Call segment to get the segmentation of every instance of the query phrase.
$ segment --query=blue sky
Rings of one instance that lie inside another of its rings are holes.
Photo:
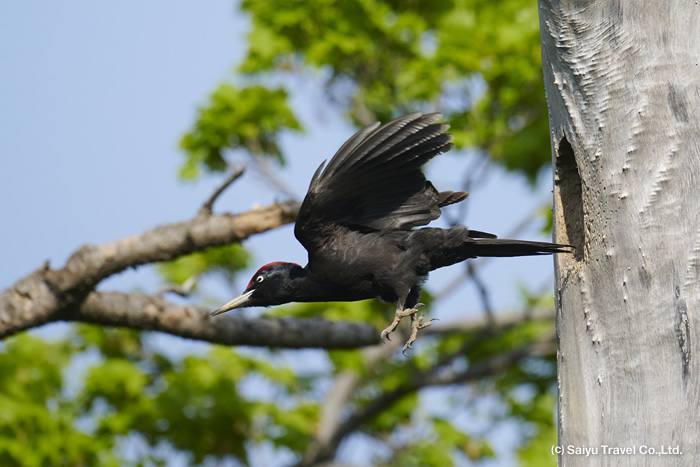
[[[102,243],[193,216],[222,179],[211,176],[190,184],[179,181],[176,174],[183,158],[176,144],[195,119],[196,111],[218,83],[235,80],[235,65],[244,55],[247,21],[229,0],[124,2],[0,0],[0,255],[0,291],[48,260],[59,268],[73,251],[85,243]],[[289,79],[293,105],[307,131],[301,135],[286,135],[282,143],[290,163],[279,174],[301,198],[316,167],[333,153],[354,131],[331,106],[324,104],[322,94],[312,79]],[[535,191],[520,176],[508,175],[494,167],[492,176],[470,196],[466,225],[503,236],[526,214],[541,204],[551,190],[551,174],[543,173]],[[537,289],[552,282],[552,260],[548,257],[490,260],[481,278],[490,286],[494,308],[511,309],[519,306],[518,282]],[[247,243],[255,257],[251,269],[230,286],[216,282],[210,287],[224,302],[243,289],[249,277],[260,265],[278,259],[306,264],[306,253],[293,237],[291,226],[255,237]],[[215,211],[244,212],[254,204],[286,199],[281,193],[273,191],[262,177],[250,171],[218,200]],[[427,169],[429,177],[442,190],[457,188],[470,156],[453,152],[440,156]],[[445,321],[482,313],[474,288],[467,285],[429,311]],[[99,285],[103,289],[155,291],[161,283],[151,267],[120,274]],[[426,287],[438,291],[460,271],[459,265],[433,273]],[[181,350],[196,348],[181,339],[163,338]],[[542,239],[533,228],[519,235],[523,239]],[[51,325],[41,335],[51,335],[62,327]]]

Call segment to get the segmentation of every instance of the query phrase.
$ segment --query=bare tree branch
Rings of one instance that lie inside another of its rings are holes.
[[[213,205],[220,195],[232,184],[239,178],[243,175],[244,171],[244,167],[238,167],[215,191],[211,196],[202,206],[199,211],[199,215],[208,215],[212,214]]]
[[[494,314],[488,290],[480,275],[470,261],[467,264],[468,275],[471,279],[479,294],[480,299],[482,303],[483,310],[487,319],[491,325],[495,325],[495,321]]]
[[[137,293],[105,292],[96,291],[90,294],[79,308],[66,310],[59,315],[62,320],[84,322],[112,326],[124,326],[134,329],[165,332],[182,337],[201,340],[219,344],[295,348],[317,347],[331,349],[345,349],[377,344],[379,340],[378,331],[370,324],[346,322],[335,322],[317,318],[306,319],[284,318],[248,318],[233,314],[224,317],[212,318],[208,310],[200,307],[179,305],[169,302],[161,297]]]
[[[78,308],[82,302],[101,280],[128,268],[158,261],[165,261],[208,248],[241,241],[252,235],[269,230],[294,221],[298,210],[298,203],[286,202],[235,215],[229,214],[205,216],[199,216],[187,221],[158,227],[140,234],[100,245],[85,245],[73,254],[62,269],[51,269],[47,264],[21,279],[0,294],[0,338],[35,326],[62,319],[59,315],[67,309]]]
[[[345,405],[352,395],[359,382],[357,372],[346,370],[339,373],[336,377],[333,384],[321,406],[320,419],[313,441],[307,452],[311,455],[318,446],[327,444],[340,425]],[[368,368],[373,368],[378,361],[386,359],[398,349],[408,336],[405,330],[396,330],[403,334],[401,338],[371,346],[363,350],[363,358]]]
[[[554,311],[552,308],[536,307],[529,307],[523,310],[499,313],[495,314],[492,321],[485,315],[481,315],[474,317],[457,320],[447,321],[436,326],[432,326],[422,331],[424,336],[433,335],[443,335],[481,330],[486,328],[490,328],[494,331],[505,329],[526,321],[554,320]]]
[[[273,188],[283,194],[290,199],[296,200],[298,195],[294,191],[276,172],[270,165],[270,158],[252,154],[250,159],[251,163],[258,174]]]
[[[312,445],[316,444],[323,445],[331,441],[332,436],[339,426],[342,419],[343,412],[348,401],[357,385],[358,379],[357,373],[353,371],[347,370],[341,372],[335,377],[332,388],[328,392],[321,406],[320,417]],[[388,344],[392,344],[391,340]]]
[[[469,341],[456,352],[446,356],[437,363],[435,367],[447,366],[457,355],[462,355],[475,345],[481,342],[487,337],[526,321],[549,320],[554,320],[554,310],[549,308],[529,307],[523,311],[519,310],[507,313],[501,313],[490,316],[486,314],[471,318],[449,322],[427,328],[423,332],[425,337],[432,336],[442,336],[450,334],[477,331],[478,335]],[[331,442],[332,438],[341,425],[342,413],[351,397],[353,392],[361,382],[354,371],[347,370],[339,373],[335,378],[333,384],[321,406],[319,423],[313,441],[309,446],[305,455],[307,459],[312,458],[319,449]],[[368,368],[372,368],[376,362],[387,358],[398,349],[407,336],[378,345],[365,348],[363,352],[363,358]]]
[[[476,362],[464,371],[445,370],[445,367],[434,367],[424,372],[419,373],[413,380],[406,383],[393,390],[382,393],[367,406],[351,415],[346,421],[339,426],[331,436],[327,436],[328,442],[315,444],[312,449],[306,452],[304,458],[298,463],[297,467],[315,466],[324,462],[331,460],[344,437],[360,428],[360,426],[388,409],[403,397],[428,386],[445,385],[470,382],[500,373],[512,365],[528,357],[542,356],[549,355],[556,351],[556,341],[552,333],[542,339],[505,353],[495,355],[484,360]]]
[[[140,234],[98,246],[90,245],[83,246],[69,258],[64,268],[49,271],[47,279],[61,290],[66,290],[85,285],[92,287],[105,278],[127,268],[149,263],[169,260],[214,246],[218,246],[241,241],[255,234],[269,230],[294,221],[298,210],[298,204],[288,202],[273,205],[236,215],[228,214],[212,216],[199,216],[187,221],[158,227]]]

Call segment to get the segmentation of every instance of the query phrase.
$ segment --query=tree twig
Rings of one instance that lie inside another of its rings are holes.
[[[495,326],[495,320],[488,289],[487,288],[473,264],[467,261],[468,276],[471,277],[472,281],[478,292],[480,297],[484,313],[490,325]]]
[[[199,211],[198,215],[211,215],[212,213],[213,205],[220,195],[232,184],[239,178],[243,175],[244,171],[244,167],[237,167],[233,172],[214,192],[211,196],[202,206]]]
[[[276,190],[280,192],[290,199],[296,200],[297,196],[294,192],[275,172],[270,166],[269,158],[257,155],[251,155],[251,161],[258,174],[262,176],[266,182]]]
[[[197,275],[189,277],[182,285],[171,284],[163,287],[158,290],[155,295],[162,296],[167,293],[173,293],[182,297],[187,297],[192,291],[196,285],[198,279]]]

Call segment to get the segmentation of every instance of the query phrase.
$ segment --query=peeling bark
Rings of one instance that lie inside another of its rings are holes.
[[[700,371],[693,344],[698,338],[700,299],[700,116],[700,10],[697,3],[674,0],[654,2],[539,0],[543,63],[555,169],[555,241],[576,246],[577,256],[556,255],[559,386],[559,445],[598,448],[594,458],[560,453],[559,462],[564,465],[700,465]],[[682,454],[644,455],[643,445],[659,450],[677,447]],[[634,455],[608,455],[602,446],[631,447]]]

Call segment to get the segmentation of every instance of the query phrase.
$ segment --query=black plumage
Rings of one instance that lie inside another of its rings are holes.
[[[440,217],[442,207],[467,199],[468,193],[448,191],[440,192],[424,177],[421,167],[436,155],[453,149],[452,136],[445,132],[450,125],[434,123],[442,117],[440,113],[426,114],[415,113],[400,117],[379,127],[379,122],[360,130],[346,142],[324,168],[325,162],[315,172],[297,218],[294,235],[308,251],[308,265],[303,267],[293,263],[279,262],[266,265],[256,272],[244,293],[213,312],[217,314],[242,306],[267,306],[291,302],[352,301],[376,297],[397,304],[395,321],[381,333],[387,339],[403,316],[411,316],[412,334],[404,349],[409,349],[419,329],[431,324],[416,316],[421,284],[432,270],[481,256],[521,256],[568,252],[570,247],[552,243],[499,239],[495,235],[459,226],[447,229],[421,227]]]

